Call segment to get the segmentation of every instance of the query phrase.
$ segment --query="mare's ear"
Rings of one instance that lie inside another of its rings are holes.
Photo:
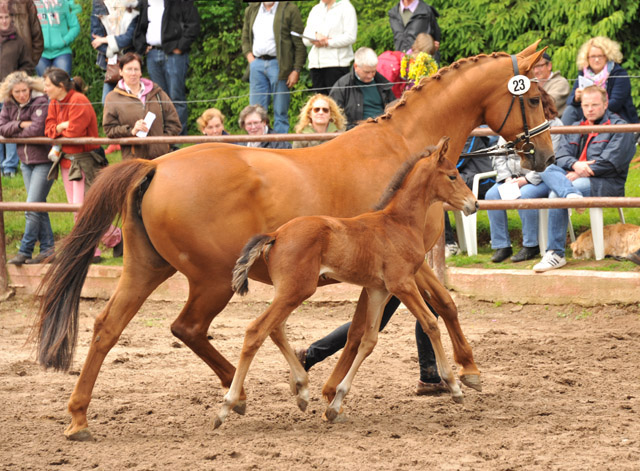
[[[532,44],[519,53],[517,54],[518,58],[524,58],[528,57],[536,52],[538,46],[541,41],[541,39],[539,39]]]
[[[436,150],[438,153],[438,161],[442,161],[447,153],[449,145],[449,140],[451,139],[447,136],[443,136],[440,140],[437,146]]]
[[[547,49],[546,45],[543,49],[519,61],[520,74],[527,74],[540,59]]]

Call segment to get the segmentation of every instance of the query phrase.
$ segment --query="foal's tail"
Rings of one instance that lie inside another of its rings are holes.
[[[37,290],[37,294],[41,296],[39,311],[31,332],[37,343],[37,355],[39,363],[46,368],[65,371],[70,368],[76,344],[78,327],[78,312],[81,290],[98,243],[108,229],[117,215],[122,214],[130,194],[138,189],[138,194],[133,196],[140,200],[155,172],[156,163],[140,159],[123,162],[106,168],[101,171],[86,196],[72,231],[62,242],[56,252],[55,258]]]
[[[261,234],[255,236],[246,244],[241,253],[233,270],[232,283],[232,287],[233,291],[241,295],[245,295],[248,291],[248,275],[251,267],[264,251],[266,246],[273,243],[276,239],[273,235]]]

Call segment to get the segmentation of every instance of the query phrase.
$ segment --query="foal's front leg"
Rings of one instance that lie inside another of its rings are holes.
[[[389,293],[385,290],[366,289],[368,296],[368,306],[365,318],[365,330],[360,341],[356,356],[347,373],[336,389],[335,396],[328,407],[325,412],[325,416],[330,422],[334,422],[339,416],[342,408],[342,401],[349,391],[355,376],[361,364],[370,354],[373,350],[377,342],[378,334],[382,317],[383,309],[390,297]]]
[[[297,404],[301,411],[305,412],[309,401],[309,396],[308,375],[301,363],[297,358],[293,349],[290,345],[286,336],[285,327],[287,322],[284,322],[271,333],[271,338],[281,351],[290,366],[290,385],[292,394],[297,397]]]

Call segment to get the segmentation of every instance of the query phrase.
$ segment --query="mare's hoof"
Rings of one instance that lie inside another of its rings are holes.
[[[305,399],[300,397],[297,397],[297,404],[299,408],[302,412],[305,412],[307,408],[308,404],[308,400]]]
[[[232,410],[238,414],[241,415],[245,415],[246,411],[246,401],[244,400],[240,400],[233,408]]]
[[[464,403],[464,397],[462,394],[458,396],[452,395],[452,398],[455,403],[460,404]]]
[[[465,385],[480,392],[482,391],[482,385],[480,375],[474,374],[473,375],[461,375],[460,378],[461,382]]]
[[[336,412],[332,409],[328,409],[324,412],[322,419],[334,424],[347,422],[348,418],[344,412]]]
[[[73,433],[69,433],[65,432],[66,438],[71,441],[75,441],[84,442],[95,441],[91,433],[88,428],[85,428]]]

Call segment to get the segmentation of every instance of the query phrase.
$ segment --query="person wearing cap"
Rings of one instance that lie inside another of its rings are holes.
[[[534,75],[538,82],[543,88],[554,100],[558,115],[562,115],[566,106],[567,97],[572,89],[567,79],[563,77],[560,73],[552,71],[552,64],[551,57],[545,52],[540,60],[534,67]]]

